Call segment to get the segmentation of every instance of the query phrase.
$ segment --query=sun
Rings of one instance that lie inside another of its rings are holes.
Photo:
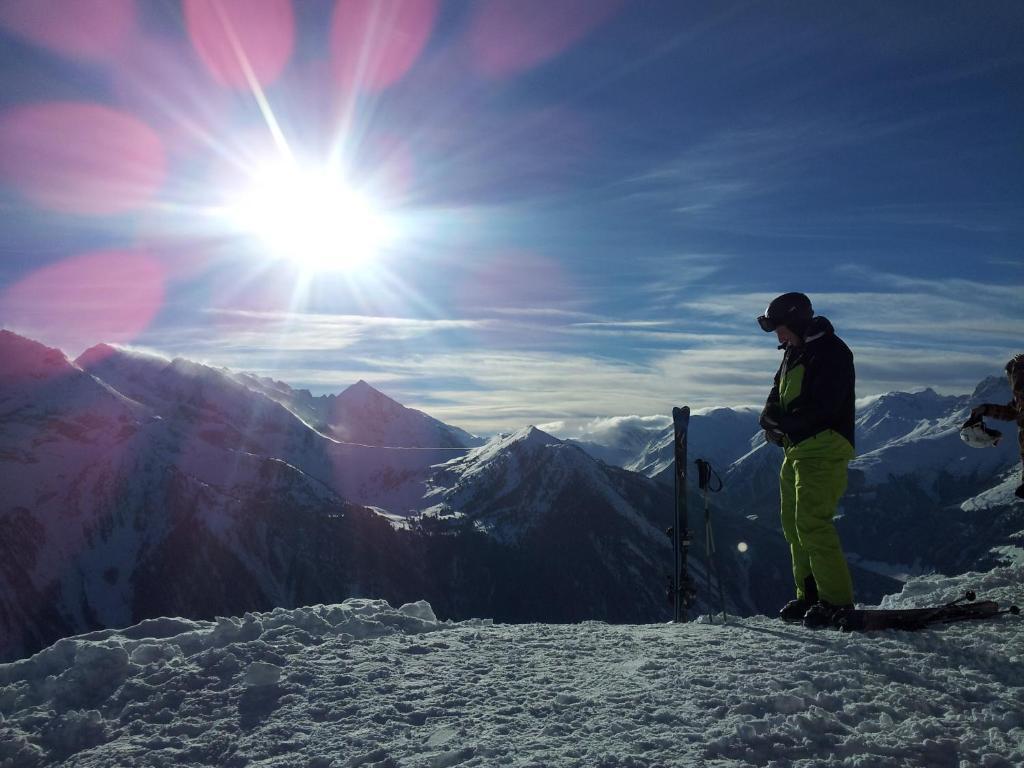
[[[322,169],[300,167],[289,162],[264,169],[253,175],[250,182],[228,206],[230,218],[239,229],[258,238],[273,256],[290,260],[306,271],[349,271],[373,261],[390,240],[391,232],[385,217],[372,203],[338,175]]]

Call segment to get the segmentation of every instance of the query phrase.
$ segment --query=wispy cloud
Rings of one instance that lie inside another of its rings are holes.
[[[472,312],[485,313],[517,317],[534,318],[579,319],[596,319],[601,316],[588,312],[550,307],[493,307],[489,308],[471,307],[467,309]]]
[[[799,122],[786,121],[723,130],[695,143],[665,162],[624,182],[633,197],[659,202],[681,214],[706,214],[739,201],[771,195],[783,187],[806,183],[806,169],[819,170],[815,164],[823,157],[839,149],[920,127],[932,117],[897,121],[845,121],[823,117]]]
[[[537,426],[546,431],[561,438],[580,439],[604,445],[619,445],[623,439],[628,439],[632,433],[664,429],[672,423],[671,417],[663,414],[644,416],[631,415],[553,422]]]
[[[680,303],[677,320],[622,318],[539,308],[511,309],[499,318],[432,319],[223,311],[209,315],[219,325],[174,335],[174,349],[147,338],[147,346],[273,377],[319,393],[339,391],[361,377],[405,403],[480,434],[535,424],[561,423],[571,429],[594,420],[631,414],[664,418],[677,403],[700,407],[762,403],[780,358],[773,336],[761,333],[752,320],[775,294],[736,292]],[[843,269],[839,277],[860,290],[812,293],[817,309],[831,317],[857,358],[859,395],[930,386],[945,392],[969,392],[986,375],[998,375],[1005,359],[1019,341],[1022,288],[967,280],[945,281]]]
[[[811,297],[818,312],[828,316],[842,333],[886,337],[895,345],[911,343],[964,349],[1000,348],[1020,336],[1024,321],[1024,306],[1019,298],[1024,295],[1024,284],[1004,285],[961,279],[931,279],[883,273],[861,267],[839,267],[839,278],[862,290],[812,292]],[[720,317],[724,323],[734,323],[737,330],[748,327],[756,312],[780,292],[722,294],[685,302],[680,307],[702,314]]]
[[[163,337],[156,335],[148,341],[152,344],[170,344],[183,348],[198,348],[205,351],[242,350],[308,352],[323,352],[346,349],[363,342],[399,342],[416,340],[429,335],[455,331],[472,331],[486,328],[492,321],[485,319],[428,319],[404,317],[276,312],[213,309],[206,313],[212,321],[209,326],[179,329]]]

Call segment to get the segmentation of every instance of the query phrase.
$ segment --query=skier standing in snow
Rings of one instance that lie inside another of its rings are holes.
[[[983,417],[990,417],[998,420],[1009,421],[1015,421],[1018,427],[1018,438],[1022,468],[1022,483],[1016,488],[1015,495],[1019,498],[1024,499],[1024,354],[1018,354],[1007,363],[1005,369],[1010,385],[1012,393],[1012,400],[1008,405],[991,404],[987,403],[976,406],[972,409],[970,418],[964,427],[980,423]]]
[[[853,606],[853,588],[849,570],[833,520],[840,499],[847,486],[847,467],[854,454],[855,369],[852,352],[836,334],[826,317],[815,316],[808,296],[796,292],[783,294],[772,301],[757,322],[765,332],[776,332],[784,356],[759,421],[769,441],[784,448],[785,455],[780,475],[780,499],[783,532],[791,551],[796,597],[779,612],[785,621],[801,621],[810,628],[832,625],[842,611]]]

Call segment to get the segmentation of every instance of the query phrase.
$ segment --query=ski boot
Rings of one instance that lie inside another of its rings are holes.
[[[1015,491],[1015,496],[1020,499],[1024,500],[1024,483],[1023,483],[1017,487]]]
[[[845,612],[854,608],[853,604],[841,605],[834,605],[825,601],[819,601],[809,609],[803,617],[804,626],[811,629],[818,629],[830,627],[839,628],[840,622]]]
[[[795,623],[801,622],[808,611],[814,604],[811,600],[804,598],[798,598],[788,602],[779,612],[779,618],[786,622]]]
[[[813,575],[808,575],[803,581],[803,597],[799,597],[799,589],[797,598],[787,603],[779,612],[779,617],[785,622],[801,622],[808,610],[819,601],[816,581]]]

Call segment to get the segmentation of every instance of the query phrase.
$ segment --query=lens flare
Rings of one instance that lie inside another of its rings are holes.
[[[33,43],[70,58],[100,61],[110,58],[129,40],[136,34],[137,10],[134,0],[23,0],[0,3],[0,24]]]
[[[96,251],[78,255],[36,270],[0,293],[0,322],[62,348],[91,345],[99,341],[127,343],[135,339],[149,326],[164,305],[166,274],[161,263],[143,251]]]
[[[438,12],[438,0],[339,0],[333,14],[330,31],[332,67],[337,84],[345,90],[380,91],[400,81],[419,58],[432,32]]]
[[[258,236],[274,256],[288,258],[310,271],[350,270],[372,260],[389,241],[389,228],[384,218],[365,197],[339,177],[319,169],[306,169],[283,163],[255,175],[251,184],[228,209],[229,218],[240,231]]]
[[[259,86],[267,86],[277,79],[291,57],[295,42],[295,21],[291,0],[185,0],[184,9],[186,26],[193,45],[206,67],[217,82],[230,88],[245,89],[253,86],[253,79]]]
[[[152,198],[164,181],[167,163],[162,140],[152,128],[131,114],[96,104],[81,102],[48,102],[17,107],[0,114],[0,179],[12,184],[34,203],[58,212],[98,216],[116,214],[140,207]]]
[[[614,15],[622,4],[620,0],[491,0],[473,5],[474,14],[469,31],[469,46],[476,69],[486,77],[500,78],[517,74],[533,68],[565,52]]]

